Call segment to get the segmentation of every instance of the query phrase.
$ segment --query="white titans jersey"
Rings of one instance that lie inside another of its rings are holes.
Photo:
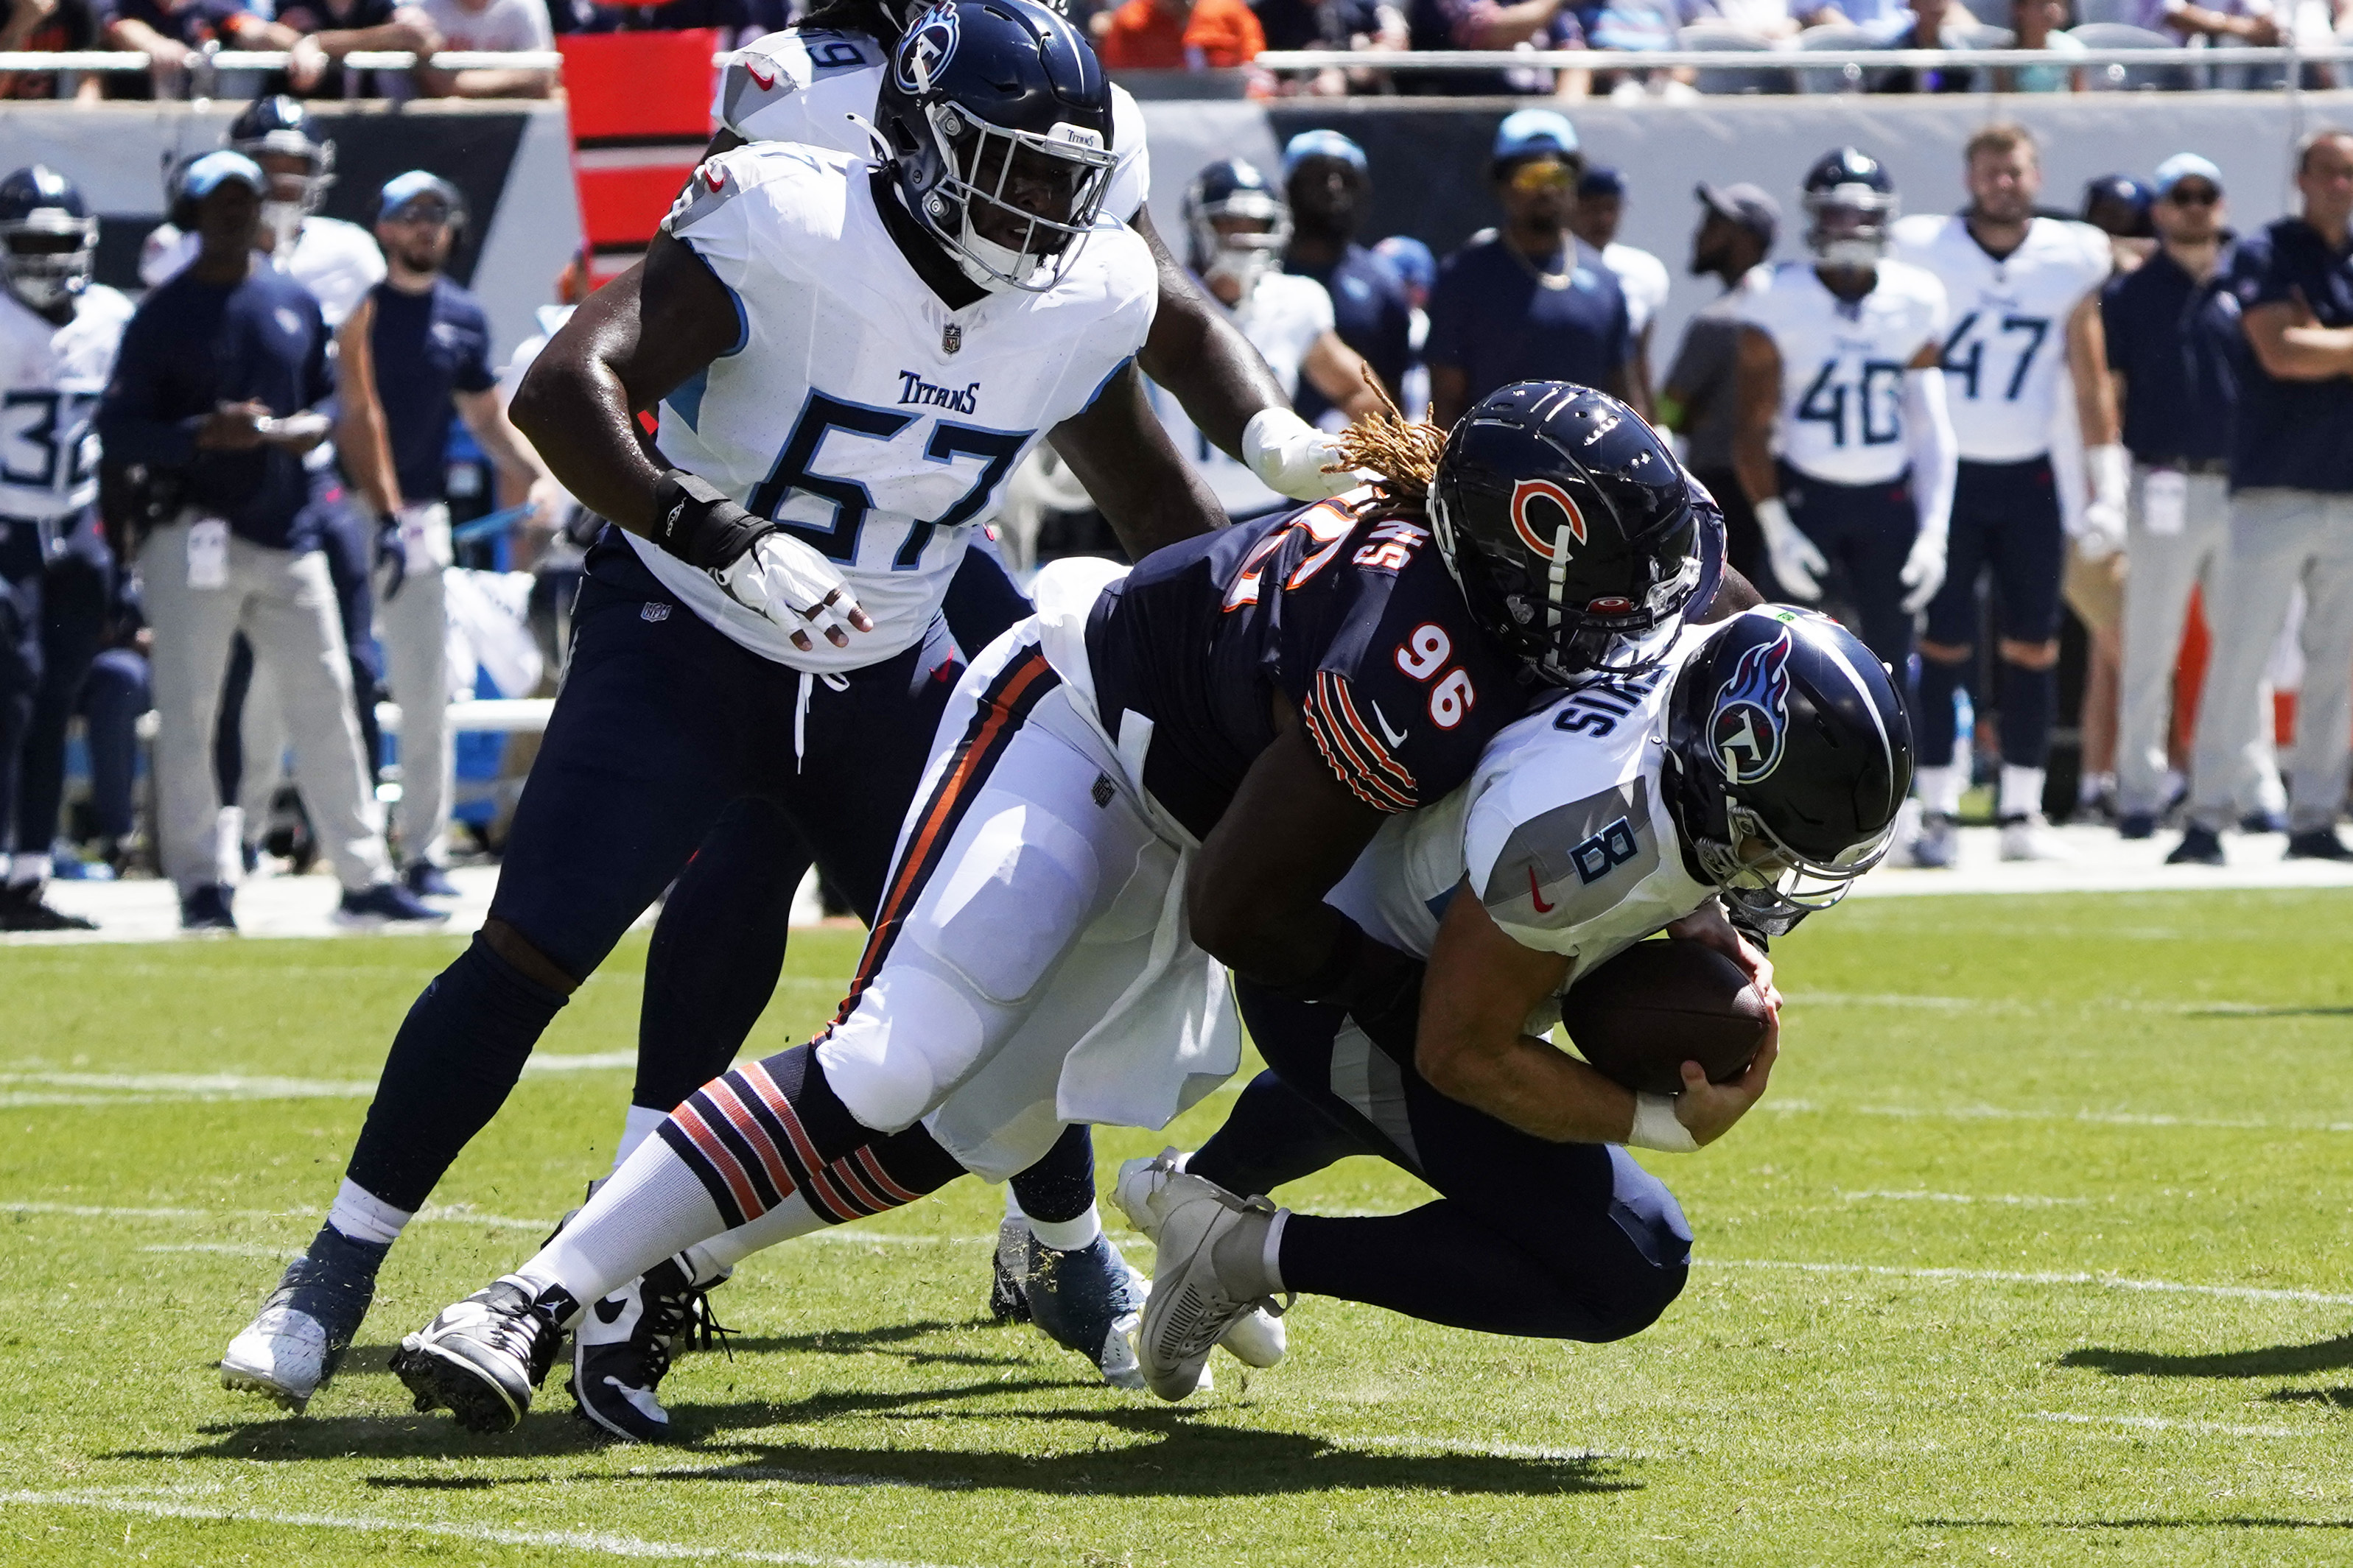
[[[97,438],[90,425],[109,378],[132,308],[122,293],[93,283],[77,298],[73,318],[59,327],[5,292],[0,292],[0,517],[55,521],[94,502],[97,493]]]
[[[1944,284],[1951,320],[1943,356],[1946,395],[1962,460],[1992,463],[2020,462],[2050,452],[2062,388],[2073,389],[2066,363],[2067,321],[2082,300],[2107,280],[2114,262],[2107,237],[2080,222],[2036,217],[2019,248],[1997,261],[1972,238],[1961,216],[1920,215],[1900,219],[1894,226],[1895,256],[1934,272]]]
[[[1415,955],[1428,957],[1447,900],[1466,879],[1497,924],[1522,946],[1571,956],[1578,974],[1704,905],[1717,890],[1690,874],[1662,792],[1666,708],[1676,671],[1720,626],[1689,626],[1660,665],[1635,677],[1589,677],[1491,739],[1471,780],[1431,807],[1390,818],[1328,900],[1377,937]]]
[[[318,300],[330,332],[340,327],[367,291],[386,276],[386,264],[374,236],[357,224],[313,216],[304,218],[291,258],[281,259],[271,254],[271,262],[305,287]],[[194,259],[201,245],[197,237],[166,223],[151,231],[142,243],[140,268],[141,280],[152,289],[181,271]]]
[[[1601,250],[1604,263],[1617,279],[1628,308],[1630,333],[1640,334],[1665,306],[1671,290],[1671,277],[1663,262],[1651,253],[1613,240]]]
[[[872,141],[858,121],[872,121],[888,49],[871,36],[860,32],[789,28],[757,38],[727,58],[712,110],[713,122],[748,142],[787,142],[836,150],[866,159],[876,155]],[[1112,84],[1112,150],[1119,157],[1102,211],[1124,221],[1133,219],[1148,196],[1149,171],[1145,119],[1128,89]]]
[[[1287,395],[1296,401],[1303,358],[1324,332],[1334,331],[1335,316],[1329,294],[1322,284],[1307,277],[1269,271],[1229,315],[1238,330],[1256,348]],[[1176,396],[1155,383],[1146,382],[1150,402],[1181,455],[1199,470],[1229,516],[1240,517],[1296,504],[1265,484],[1248,466],[1226,454],[1196,427]],[[1201,291],[1215,303],[1216,298],[1204,284]]]
[[[865,160],[829,151],[771,142],[741,148],[702,163],[663,222],[736,297],[742,325],[741,345],[669,395],[659,407],[659,445],[670,462],[702,477],[757,516],[774,519],[835,561],[876,627],[843,647],[797,651],[778,626],[733,602],[703,574],[635,535],[629,538],[650,570],[688,605],[744,647],[782,664],[817,672],[849,670],[892,657],[923,637],[973,531],[995,512],[1015,466],[1059,424],[1082,412],[1144,343],[1156,302],[1157,273],[1146,244],[1117,220],[1100,218],[1054,287],[1038,293],[1008,289],[953,310],[922,280],[882,223]]]
[[[1882,260],[1873,289],[1853,304],[1842,300],[1823,283],[1810,260],[1789,260],[1752,272],[1734,297],[1739,320],[1770,336],[1781,360],[1781,395],[1776,423],[1777,451],[1792,468],[1815,479],[1848,486],[1884,483],[1904,473],[1910,460],[1904,426],[1905,367],[1924,350],[1942,342],[1947,322],[1945,290],[1933,275],[1900,261]]]

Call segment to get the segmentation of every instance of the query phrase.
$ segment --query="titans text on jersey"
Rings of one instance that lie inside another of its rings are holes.
[[[876,178],[862,159],[807,147],[765,142],[732,151],[703,164],[664,223],[737,298],[743,326],[738,346],[663,400],[658,440],[666,457],[835,560],[876,627],[846,649],[796,650],[778,626],[730,599],[709,577],[635,534],[628,541],[663,584],[736,642],[777,662],[814,670],[854,668],[893,655],[924,636],[974,528],[994,511],[1013,467],[1049,430],[1089,406],[1100,387],[1143,346],[1156,300],[1157,276],[1145,244],[1118,221],[1102,218],[1054,287],[1042,292],[1006,291],[952,310],[915,274],[877,210]]]

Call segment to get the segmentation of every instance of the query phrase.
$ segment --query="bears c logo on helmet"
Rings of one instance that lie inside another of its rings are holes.
[[[1788,722],[1787,702],[1789,682],[1786,666],[1793,647],[1786,628],[1773,642],[1760,644],[1746,651],[1717,695],[1710,722],[1710,745],[1729,782],[1735,785],[1755,784],[1771,774],[1781,759]]]
[[[1567,547],[1561,538],[1563,531],[1579,546],[1587,542],[1586,522],[1577,503],[1559,484],[1546,479],[1524,479],[1515,482],[1510,505],[1510,516],[1518,537],[1539,557],[1550,561],[1566,552]]]
[[[936,5],[915,20],[898,51],[894,75],[901,90],[917,94],[928,90],[933,80],[945,68],[956,49],[961,34],[957,14],[952,3]]]

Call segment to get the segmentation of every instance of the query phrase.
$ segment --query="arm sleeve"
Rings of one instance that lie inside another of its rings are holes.
[[[1913,495],[1922,532],[1947,533],[1957,479],[1957,443],[1948,415],[1941,369],[1907,370],[1905,374],[1905,428],[1913,477]]]
[[[158,350],[153,319],[143,311],[134,317],[125,332],[111,379],[94,420],[108,457],[118,462],[137,462],[174,468],[185,468],[195,459],[195,438],[204,416],[170,419],[158,416]]]

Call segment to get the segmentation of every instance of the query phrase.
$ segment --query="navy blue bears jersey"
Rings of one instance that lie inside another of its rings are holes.
[[[1279,689],[1297,710],[1332,772],[1361,800],[1385,814],[1407,811],[1435,801],[1469,778],[1488,739],[1525,712],[1538,692],[1516,660],[1492,647],[1474,622],[1427,529],[1410,522],[1356,517],[1347,496],[1193,539],[1153,553],[1097,601],[1087,636],[1103,721],[1114,731],[1126,710],[1154,721],[1145,782],[1155,797],[1195,835],[1204,837],[1222,814],[1253,761],[1275,738],[1272,694]]]

